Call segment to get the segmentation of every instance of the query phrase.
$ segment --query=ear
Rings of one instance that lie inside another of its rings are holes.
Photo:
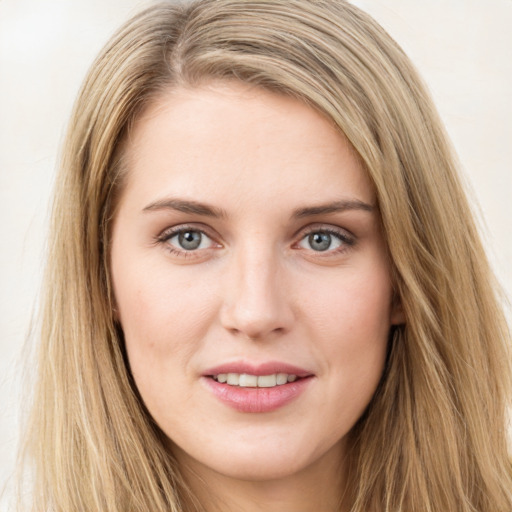
[[[114,297],[112,297],[109,302],[110,309],[112,320],[113,318],[114,323],[119,323],[119,312],[117,307],[117,303]]]
[[[405,324],[406,322],[405,314],[402,306],[402,302],[400,298],[397,294],[394,294],[392,300],[391,309],[391,313],[390,317],[391,325],[396,326]]]

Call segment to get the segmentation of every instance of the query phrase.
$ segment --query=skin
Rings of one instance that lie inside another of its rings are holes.
[[[236,83],[212,83],[199,88],[170,90],[149,107],[135,125],[127,144],[127,179],[113,225],[111,265],[118,314],[124,333],[131,372],[148,410],[169,439],[169,444],[192,488],[208,510],[281,511],[337,510],[343,486],[347,434],[368,405],[382,374],[390,326],[403,321],[400,309],[392,305],[390,269],[372,185],[347,140],[323,116],[296,100]],[[314,375],[301,395],[276,411],[260,413],[239,412],[219,401],[204,383],[205,369],[231,361],[258,363],[277,360],[304,368]],[[197,250],[185,250],[175,229],[185,229],[202,239]],[[221,216],[213,216],[204,211],[179,211],[184,200],[205,204]],[[323,236],[329,245],[323,252],[312,242],[311,233]],[[333,211],[303,210],[333,203],[346,208]]]

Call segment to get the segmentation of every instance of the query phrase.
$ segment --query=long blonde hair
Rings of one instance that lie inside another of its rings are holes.
[[[393,269],[396,296],[405,311],[406,323],[392,331],[388,359],[382,381],[367,411],[352,430],[348,490],[352,512],[422,511],[499,512],[512,511],[512,482],[506,435],[506,411],[511,389],[507,329],[492,276],[440,120],[415,70],[400,48],[369,16],[343,0],[199,0],[177,5],[168,1],[149,8],[126,23],[107,45],[93,65],[84,84],[71,118],[55,194],[41,324],[37,384],[27,434],[26,452],[34,466],[34,511],[183,512],[183,501],[193,502],[161,434],[142,404],[126,365],[121,331],[112,314],[113,303],[109,273],[109,230],[116,198],[123,186],[123,143],[140,112],[163,91],[178,85],[194,86],[212,79],[239,80],[300,99],[330,118],[351,141],[374,184]]]

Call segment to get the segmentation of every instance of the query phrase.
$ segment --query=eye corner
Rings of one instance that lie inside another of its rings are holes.
[[[356,244],[356,237],[345,229],[338,227],[322,225],[313,225],[301,231],[298,236],[298,240],[292,245],[292,248],[306,251],[319,256],[326,257],[336,255],[344,252],[351,248]],[[316,247],[312,246],[316,243]]]
[[[223,248],[222,244],[218,242],[217,238],[208,231],[204,227],[200,226],[186,224],[182,224],[167,228],[159,233],[155,238],[155,244],[162,246],[172,255],[179,258],[205,258],[208,251]]]

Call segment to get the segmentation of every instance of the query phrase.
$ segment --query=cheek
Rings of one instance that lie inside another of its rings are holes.
[[[194,380],[194,374],[190,365],[190,361],[201,345],[203,323],[197,319],[207,312],[199,313],[197,296],[194,304],[183,290],[178,298],[172,288],[161,282],[155,286],[148,286],[144,281],[135,285],[129,290],[125,289],[119,304],[120,319],[123,330],[127,355],[131,373],[144,403],[151,415],[162,427],[172,425],[173,418],[169,404],[182,411],[183,419],[187,420],[192,413],[187,405],[193,398],[191,384]]]
[[[200,347],[214,307],[214,299],[209,295],[207,286],[196,286],[190,276],[169,272],[169,268],[156,264],[137,265],[136,261],[128,262],[126,258],[114,267],[113,277],[114,289],[120,321],[123,331],[130,368],[141,393],[148,396],[152,396],[159,391],[154,389],[157,375],[169,377],[189,369],[188,361]]]
[[[377,267],[371,272],[357,273],[333,283],[321,293],[309,294],[308,303],[310,332],[316,331],[316,350],[322,353],[325,364],[324,372],[335,377],[330,381],[332,396],[336,396],[348,407],[354,409],[354,416],[360,415],[373,395],[384,368],[390,329],[391,287],[386,266],[381,269]]]
[[[318,286],[318,281],[304,287],[307,291],[303,296],[304,311],[310,311],[308,315],[318,331],[332,341],[334,347],[344,340],[358,339],[360,343],[372,345],[388,333],[391,325],[391,302],[392,290],[388,272],[386,266],[376,266],[365,271],[352,271],[345,268],[338,278],[334,277],[322,286]]]

